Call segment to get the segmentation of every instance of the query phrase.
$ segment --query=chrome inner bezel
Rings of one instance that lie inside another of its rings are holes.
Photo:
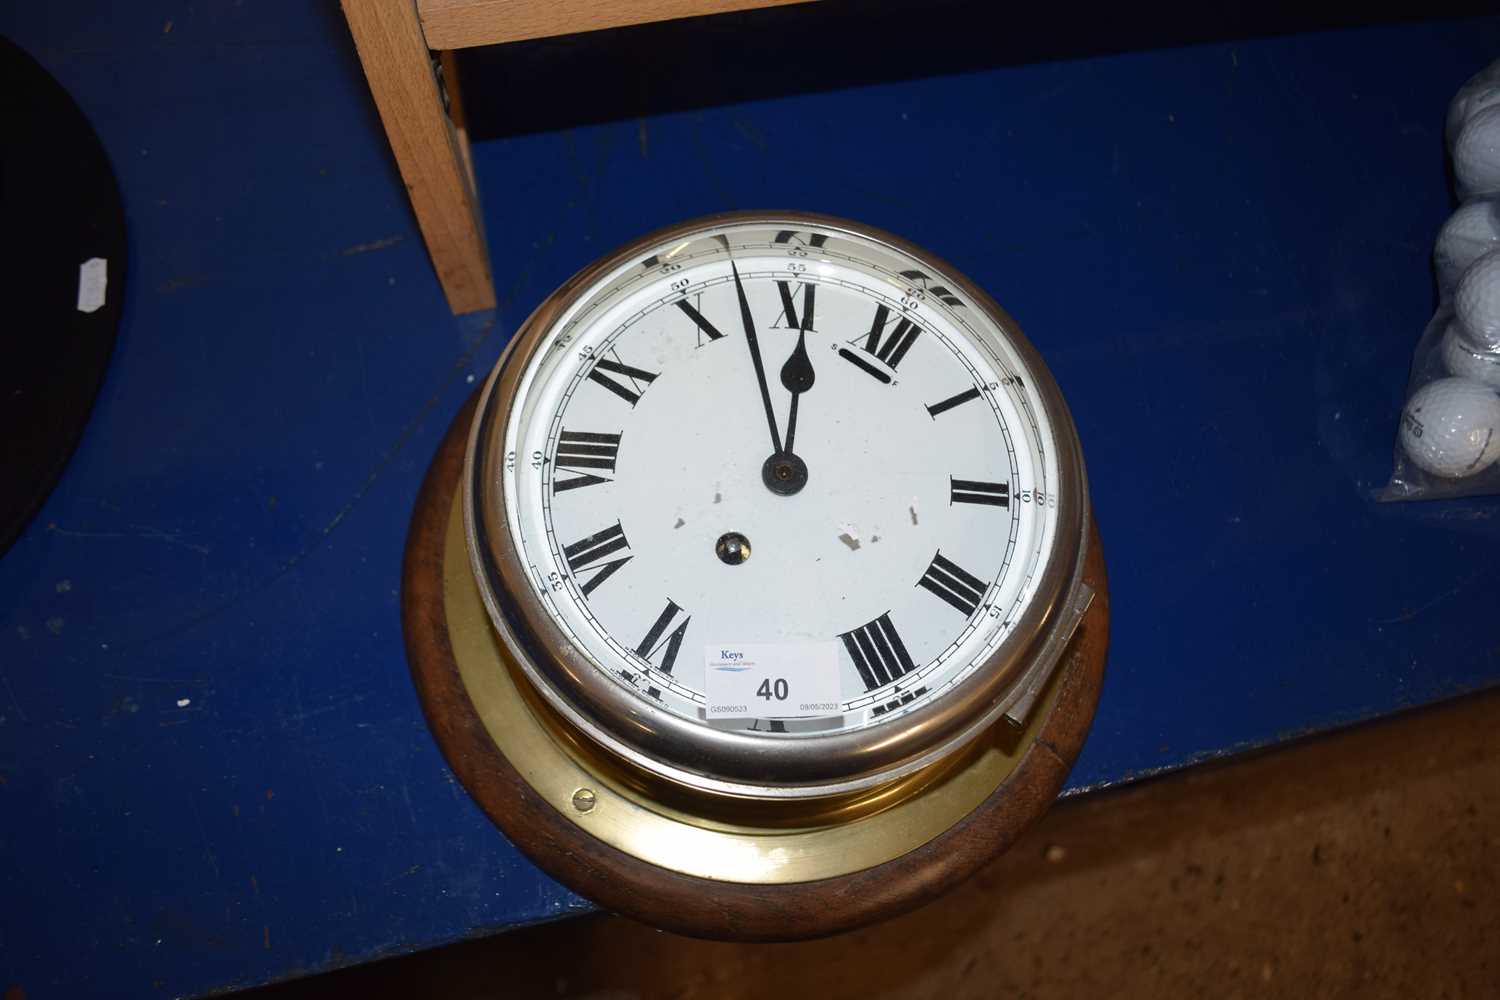
[[[1055,634],[1076,624],[1089,527],[1086,474],[1074,423],[1051,373],[1014,321],[986,294],[939,258],[888,233],[846,220],[799,212],[742,212],[703,217],[649,234],[582,270],[544,301],[520,328],[487,380],[471,427],[463,480],[465,531],[472,568],[492,624],[530,683],[555,711],[587,738],[635,767],[687,788],[750,798],[804,798],[844,794],[901,778],[960,748],[989,727],[1033,685],[1037,659],[1059,655]],[[755,223],[770,229],[811,229],[860,237],[913,257],[950,287],[958,289],[1001,330],[1032,372],[1033,386],[1054,429],[1059,478],[1056,530],[1033,599],[1005,641],[953,693],[892,719],[857,730],[789,739],[705,727],[653,705],[612,683],[565,637],[537,597],[510,535],[502,479],[507,428],[517,387],[553,324],[604,275],[662,245],[686,240],[724,226]]]

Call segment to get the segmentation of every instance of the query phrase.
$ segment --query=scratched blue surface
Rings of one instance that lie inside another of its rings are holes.
[[[539,873],[496,833],[452,778],[425,728],[403,659],[397,591],[404,532],[420,478],[446,424],[524,314],[579,265],[642,231],[697,213],[752,206],[798,206],[866,220],[931,247],[988,288],[1026,327],[1074,404],[1110,562],[1115,629],[1102,705],[1071,787],[1081,789],[1487,686],[1500,679],[1496,501],[1379,507],[1368,495],[1383,480],[1410,349],[1431,309],[1428,248],[1448,209],[1440,136],[1446,97],[1500,47],[1498,21],[1374,28],[977,71],[814,92],[491,141],[475,149],[502,305],[496,313],[457,321],[446,313],[333,4],[84,3],[95,17],[28,3],[0,11],[0,26],[68,86],[99,131],[118,172],[130,230],[130,283],[120,340],[92,422],[58,491],[0,566],[0,984],[28,995],[180,995],[268,981],[562,915],[586,905]]]

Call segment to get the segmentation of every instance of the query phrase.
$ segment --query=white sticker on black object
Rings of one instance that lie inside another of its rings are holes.
[[[94,257],[80,264],[77,303],[77,310],[84,313],[94,313],[106,303],[108,271],[106,259]]]

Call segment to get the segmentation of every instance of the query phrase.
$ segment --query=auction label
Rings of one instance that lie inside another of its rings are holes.
[[[705,646],[705,686],[707,718],[753,717],[775,719],[823,717],[841,713],[841,690],[838,657],[839,644],[833,640],[758,644],[722,644]]]

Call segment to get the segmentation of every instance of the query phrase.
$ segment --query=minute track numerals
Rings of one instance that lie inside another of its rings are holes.
[[[900,276],[912,282],[915,287],[914,291],[919,290],[922,294],[931,296],[950,306],[967,308],[965,303],[951,290],[941,285],[934,285],[930,276],[921,270],[912,269],[899,272]]]

